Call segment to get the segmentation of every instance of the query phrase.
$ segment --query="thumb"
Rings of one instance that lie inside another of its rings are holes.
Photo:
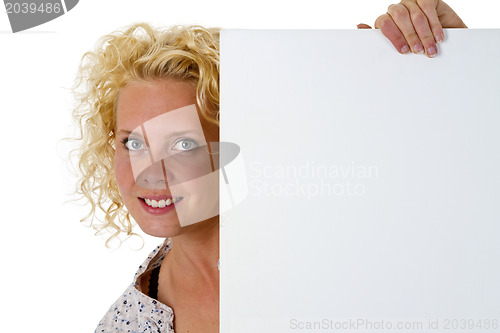
[[[361,23],[357,25],[357,28],[360,29],[372,29],[372,27],[366,24],[362,23]]]

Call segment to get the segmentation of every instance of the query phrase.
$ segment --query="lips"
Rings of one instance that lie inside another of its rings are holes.
[[[152,214],[162,214],[167,213],[175,208],[175,206],[184,198],[181,196],[173,197],[170,195],[154,195],[156,196],[139,197],[138,199],[144,209],[148,212]]]

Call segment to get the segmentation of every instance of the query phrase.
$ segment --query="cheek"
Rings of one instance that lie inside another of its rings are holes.
[[[122,195],[128,191],[135,182],[133,176],[129,157],[126,152],[117,151],[115,154],[115,172],[117,184]]]

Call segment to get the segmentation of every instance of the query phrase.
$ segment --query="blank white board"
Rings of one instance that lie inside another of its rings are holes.
[[[446,30],[446,39],[437,58],[429,59],[420,55],[399,55],[378,31],[223,30],[221,46],[221,140],[239,144],[247,176],[228,180],[235,188],[246,182],[249,193],[243,202],[221,216],[220,316],[222,333],[322,331],[364,332],[500,331],[500,42],[500,30]]]

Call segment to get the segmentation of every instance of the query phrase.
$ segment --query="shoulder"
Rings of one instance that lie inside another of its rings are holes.
[[[173,332],[173,311],[169,308],[165,308],[162,304],[138,291],[132,284],[126,290],[111,307],[99,323],[95,331],[96,333],[113,332],[121,332],[134,331],[147,333],[152,332],[161,332],[169,333]]]
[[[146,333],[153,332],[173,332],[173,313],[172,309],[143,293],[138,289],[137,278],[143,273],[152,268],[152,265],[160,264],[169,249],[170,243],[168,238],[164,243],[156,248],[139,268],[134,278],[134,281],[114,303],[108,310],[104,317],[100,321],[95,331],[96,333],[137,331]]]

